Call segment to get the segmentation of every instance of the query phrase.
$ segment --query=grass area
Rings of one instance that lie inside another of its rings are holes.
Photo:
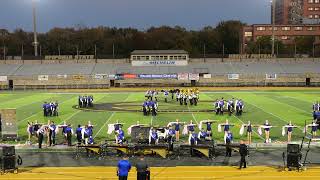
[[[320,91],[315,90],[311,91],[294,90],[280,90],[278,91],[224,91],[200,93],[200,100],[198,106],[181,106],[174,100],[170,99],[168,103],[164,102],[163,98],[159,97],[159,109],[165,109],[188,110],[213,109],[212,103],[215,99],[223,97],[226,99],[233,97],[243,99],[245,106],[245,111],[241,117],[229,116],[226,114],[222,116],[218,116],[213,113],[205,113],[201,112],[197,113],[161,113],[156,117],[144,117],[142,113],[132,112],[116,112],[106,111],[92,112],[84,111],[73,108],[77,103],[78,94],[86,94],[86,92],[78,93],[57,93],[35,92],[5,92],[0,94],[0,109],[9,108],[17,108],[18,134],[24,142],[27,138],[27,134],[26,129],[28,121],[33,121],[38,120],[38,122],[46,123],[50,120],[54,120],[56,124],[61,124],[65,121],[72,124],[74,128],[79,124],[84,125],[90,120],[95,126],[94,131],[95,141],[97,142],[114,137],[107,135],[107,124],[118,121],[126,124],[124,126],[125,131],[131,124],[138,122],[145,124],[151,124],[160,126],[167,125],[168,122],[173,121],[177,118],[186,122],[192,119],[196,122],[206,119],[212,119],[217,120],[222,124],[227,118],[233,124],[237,124],[232,130],[236,140],[243,138],[239,134],[239,130],[243,122],[245,123],[249,120],[254,124],[262,124],[267,118],[272,125],[277,126],[271,130],[271,139],[274,141],[285,141],[287,137],[282,137],[280,128],[290,120],[301,128],[295,129],[293,135],[293,140],[300,140],[303,135],[302,131],[305,121],[311,122],[312,118],[311,106],[314,101],[319,100]],[[88,93],[94,96],[95,104],[102,103],[115,103],[132,104],[131,109],[140,109],[142,103],[144,99],[144,92],[109,92],[105,93],[101,92],[99,93]],[[60,117],[43,117],[42,106],[43,101],[59,101],[60,105]],[[214,139],[222,141],[223,133],[218,133],[216,124],[213,128]],[[263,142],[263,138],[254,132],[253,136],[254,142]],[[62,137],[60,134],[58,136],[58,144]]]

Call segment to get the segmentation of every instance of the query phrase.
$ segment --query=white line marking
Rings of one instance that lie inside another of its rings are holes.
[[[111,115],[103,125],[95,135],[93,138],[94,139],[101,131],[112,118],[116,112],[113,112]]]

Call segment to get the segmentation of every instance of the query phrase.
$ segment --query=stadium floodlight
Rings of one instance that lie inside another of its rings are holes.
[[[275,14],[276,8],[276,0],[271,0],[270,3],[271,1],[272,15],[272,53],[271,53],[273,57],[275,53],[275,34],[274,30],[275,26],[275,18],[276,12]]]
[[[32,0],[33,17],[33,24],[34,36],[34,40],[33,44],[34,48],[34,54],[37,58],[38,54],[38,43],[39,45],[37,38],[36,19],[36,1],[38,0]]]

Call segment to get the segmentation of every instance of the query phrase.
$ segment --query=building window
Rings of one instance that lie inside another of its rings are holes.
[[[257,27],[257,31],[265,31],[267,29],[264,27]]]
[[[297,31],[302,31],[304,29],[301,27],[295,27],[293,28]]]
[[[314,18],[317,19],[319,18],[319,15],[314,15]]]
[[[252,37],[252,32],[245,32],[245,37]]]
[[[315,3],[319,3],[319,0],[314,0]]]
[[[308,9],[309,11],[313,11],[314,10],[313,7],[309,7]]]
[[[308,0],[308,3],[313,3],[313,0]]]
[[[284,40],[288,40],[290,38],[287,36],[281,36],[281,39]]]
[[[319,7],[315,7],[314,10],[317,11],[319,10]]]
[[[310,15],[308,16],[310,20],[311,19],[313,18],[313,15]]]
[[[312,27],[308,27],[307,29],[308,31],[312,31],[316,29]]]
[[[290,31],[290,27],[282,27],[282,30],[285,31]]]
[[[275,32],[276,31],[279,29],[276,27],[273,28]],[[269,27],[269,30],[272,31],[272,27]]]

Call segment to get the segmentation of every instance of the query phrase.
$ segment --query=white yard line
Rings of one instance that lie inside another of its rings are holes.
[[[114,111],[104,124],[98,131],[93,138],[95,138],[103,129],[112,118],[112,117],[117,113]],[[124,101],[125,102],[129,99],[130,93]]]
[[[193,118],[196,122],[197,126],[199,126],[199,124],[196,118],[193,113],[192,111],[192,116]],[[187,106],[188,106],[188,107],[189,113],[190,111],[189,102]]]
[[[282,104],[287,105],[294,108],[295,109],[300,111],[303,112],[310,114],[310,112],[308,112],[302,109],[300,109],[296,107],[289,104],[284,103],[270,98],[266,97],[266,98],[270,99],[275,102],[278,103]]]
[[[275,117],[276,117],[282,121],[286,123],[287,123],[289,122],[285,120],[280,117],[279,116],[264,110],[262,109],[264,108],[261,108],[258,106],[252,103],[245,102],[252,105],[266,113],[267,113]],[[298,128],[303,131],[303,129],[299,127]]]
[[[94,136],[93,139],[98,135],[107,124],[112,118],[116,112],[113,112],[111,115],[104,124]]]

